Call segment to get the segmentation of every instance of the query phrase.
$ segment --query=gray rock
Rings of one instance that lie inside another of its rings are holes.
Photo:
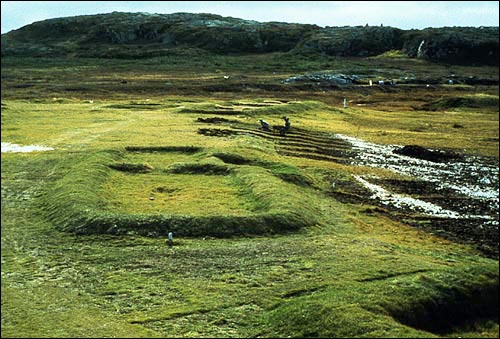
[[[340,85],[347,85],[355,83],[358,81],[359,77],[355,75],[334,74],[326,73],[310,73],[312,74],[301,75],[288,78],[282,81],[284,83],[299,82],[310,82],[308,81],[323,83],[325,82]]]

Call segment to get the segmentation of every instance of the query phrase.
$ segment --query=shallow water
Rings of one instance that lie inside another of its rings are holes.
[[[399,145],[380,145],[368,142],[353,137],[337,134],[334,136],[350,143],[354,152],[349,162],[353,165],[388,169],[400,174],[408,175],[418,180],[431,182],[437,190],[444,190],[449,189],[460,195],[483,202],[494,215],[498,215],[499,194],[498,161],[490,158],[471,156],[465,156],[461,161],[433,162],[397,154],[392,151],[403,147]],[[474,218],[483,217],[487,219],[492,219],[488,216],[470,215],[464,215],[454,211],[446,210],[434,204],[430,205],[424,201],[392,193],[378,186],[368,182],[366,177],[355,178],[373,193],[373,198],[377,198],[384,204],[390,204],[396,207],[404,207],[414,210],[418,210],[432,216],[455,218]]]
[[[23,153],[39,151],[46,151],[55,150],[53,149],[55,148],[38,145],[31,145],[23,146],[6,142],[1,142],[1,153],[10,153],[8,152],[17,153]]]

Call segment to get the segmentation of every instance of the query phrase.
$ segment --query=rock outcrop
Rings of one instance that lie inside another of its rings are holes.
[[[361,57],[378,55],[388,51],[399,50],[410,57],[445,63],[468,63],[498,65],[498,54],[499,36],[498,27],[468,27],[434,28],[407,31],[390,27],[359,26],[353,27],[321,27],[314,25],[273,22],[260,22],[210,14],[175,13],[170,14],[127,13],[114,12],[107,14],[77,16],[39,21],[2,35],[2,56],[57,56],[123,58],[144,58],[165,55],[179,50],[196,49],[218,54],[286,52],[308,55],[324,55],[348,57]]]
[[[422,30],[412,30],[405,33],[402,49],[406,52],[409,57],[415,57],[435,62],[441,62],[455,64],[475,64],[498,65],[499,49],[499,31],[498,27],[481,27],[477,28],[469,27],[446,27],[442,28],[429,28]]]
[[[377,55],[390,50],[400,50],[403,44],[402,36],[404,31],[396,28],[386,27],[360,26],[354,27],[328,27],[312,33],[304,39],[295,47],[294,52],[299,53],[320,53],[328,55],[341,56],[358,56],[360,57]]]

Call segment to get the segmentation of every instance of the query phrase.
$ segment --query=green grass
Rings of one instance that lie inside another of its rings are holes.
[[[189,175],[179,174],[140,176],[116,173],[108,180],[104,189],[110,196],[107,200],[113,210],[124,213],[158,213],[165,212],[173,214],[183,214],[196,216],[205,215],[247,215],[251,209],[251,205],[239,193],[238,187],[232,184],[231,178],[209,175]]]
[[[256,166],[229,167],[208,162],[192,163],[174,163],[165,169],[155,168],[151,165],[123,163],[123,151],[100,151],[90,154],[77,164],[51,189],[47,190],[39,203],[46,216],[56,224],[59,229],[76,232],[80,234],[111,233],[165,234],[170,231],[182,236],[231,236],[243,234],[260,234],[291,231],[317,222],[312,195],[287,182],[302,179],[294,167],[274,167],[272,171]],[[308,207],[299,206],[301,200],[310,202]],[[165,161],[162,153],[154,155]]]
[[[2,336],[59,335],[111,336],[116,327],[125,336],[232,336],[324,334],[330,335],[423,337],[433,335],[426,331],[412,329],[395,321],[390,315],[397,313],[396,305],[409,309],[429,298],[450,298],[446,290],[460,288],[465,293],[490,286],[498,277],[498,262],[478,256],[465,247],[434,237],[394,222],[359,213],[355,207],[346,206],[332,200],[325,200],[318,206],[329,211],[322,218],[323,226],[303,232],[283,236],[227,239],[176,238],[172,249],[166,246],[164,238],[151,238],[135,236],[77,236],[56,232],[53,224],[41,219],[38,213],[25,213],[25,209],[37,210],[33,200],[24,198],[23,192],[29,192],[35,196],[64,177],[72,162],[79,161],[59,153],[36,155],[3,155],[4,192],[10,199],[2,199],[2,255],[8,259],[2,266],[5,274],[2,280],[3,314],[6,324],[2,328]],[[446,288],[437,288],[428,283],[428,278],[446,282]],[[304,311],[308,318],[295,322]],[[24,295],[30,295],[30,307],[25,302]],[[494,328],[487,332],[494,336]],[[289,325],[280,327],[282,321]],[[44,325],[32,327],[40,322]]]
[[[324,92],[203,92],[192,79],[212,85],[224,85],[223,72],[247,73],[251,82],[270,82],[294,72],[326,68],[360,70],[392,66],[427,75],[448,74],[450,67],[383,59],[370,60],[329,58],[296,62],[298,58],[276,53],[274,61],[267,56],[241,57],[210,56],[208,70],[202,72],[202,58],[170,64],[165,57],[141,61],[133,73],[130,61],[2,59],[2,142],[53,146],[54,152],[2,153],[2,337],[459,337],[498,337],[498,261],[484,257],[471,246],[455,243],[368,211],[372,206],[341,203],[327,195],[332,181],[349,181],[352,174],[375,173],[385,179],[394,173],[303,158],[279,156],[273,141],[248,134],[214,137],[197,134],[199,128],[229,128],[229,124],[259,128],[256,120],[262,118],[281,125],[281,115],[291,116],[293,128],[349,135],[384,144],[416,144],[498,157],[498,93],[498,87],[442,87],[432,92],[420,87],[387,92],[370,89]],[[459,107],[429,111],[419,109],[422,105],[453,97],[473,98],[478,107]],[[23,83],[30,76],[48,81],[48,85],[16,89],[9,86]],[[498,73],[497,69],[452,66],[456,70],[481,75]],[[230,119],[226,126],[196,122],[199,116]],[[73,85],[87,77],[86,90],[69,92],[62,89]],[[165,226],[174,231],[174,246],[166,246]],[[231,115],[195,113],[195,109],[237,112]],[[186,87],[165,93],[166,81]],[[350,105],[344,111],[341,98],[348,96]],[[133,89],[123,87],[119,80],[126,79]]]
[[[417,269],[409,274],[396,275],[390,274],[381,274],[379,278],[372,278],[372,282],[366,283],[357,280],[352,282],[349,288],[339,285],[331,287],[298,291],[299,296],[284,303],[270,313],[269,326],[272,330],[266,336],[277,335],[296,337],[410,337],[430,337],[429,332],[442,335],[447,333],[459,319],[470,317],[472,313],[494,316],[498,314],[497,304],[492,299],[498,295],[498,280],[490,273],[467,269],[457,279],[456,270],[451,274],[445,270]],[[471,286],[472,277],[479,276],[483,279],[478,290]],[[399,323],[390,323],[394,319],[398,319]],[[412,330],[404,324],[416,328]]]

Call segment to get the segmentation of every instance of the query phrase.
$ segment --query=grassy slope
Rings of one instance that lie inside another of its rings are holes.
[[[452,243],[381,217],[366,213],[366,207],[343,204],[317,193],[316,207],[322,211],[318,225],[289,235],[230,239],[177,239],[174,248],[165,247],[165,239],[134,236],[77,236],[59,232],[41,216],[38,202],[41,194],[72,170],[88,152],[131,145],[165,145],[200,146],[215,152],[228,152],[299,168],[321,186],[323,174],[342,177],[359,170],[336,164],[275,155],[270,141],[242,136],[227,138],[206,137],[196,133],[200,125],[193,122],[200,114],[180,113],[180,107],[211,109],[229,102],[200,95],[196,97],[152,96],[148,102],[136,91],[123,91],[106,99],[107,85],[91,84],[93,94],[101,93],[102,97],[89,104],[84,90],[53,100],[52,91],[63,70],[38,68],[35,64],[34,69],[43,78],[54,78],[36,100],[12,100],[31,96],[25,89],[2,91],[2,140],[24,144],[41,144],[55,147],[57,151],[37,154],[2,154],[2,337],[51,336],[123,337],[180,336],[302,336],[359,337],[364,336],[425,337],[437,335],[393,320],[405,314],[418,315],[414,325],[426,319],[435,304],[449,305],[446,314],[480,300],[483,309],[489,306],[476,293],[491,293],[491,285],[498,292],[498,262],[483,258],[468,247]],[[388,98],[384,103],[349,108],[346,112],[311,102],[300,114],[291,111],[294,125],[358,136],[376,142],[404,143],[416,139],[424,146],[466,148],[473,153],[498,155],[498,143],[483,140],[498,137],[498,113],[490,109],[474,111],[463,109],[435,112],[414,111],[398,101],[399,93],[386,95],[374,93],[376,99]],[[442,336],[498,337],[498,322],[477,319],[472,323],[444,330]],[[250,116],[240,115],[227,118],[253,123],[261,114],[276,122],[283,111],[274,112],[270,109]],[[144,74],[134,74],[118,65],[109,73],[119,78],[123,76],[142,78]],[[251,93],[235,94],[223,93],[224,99],[240,101],[251,97]],[[320,98],[328,104],[336,99],[321,93],[303,93],[304,97]],[[30,74],[30,70],[9,66],[6,79],[15,74]],[[163,166],[156,157],[136,161],[149,163],[154,167]],[[186,70],[178,76],[184,80],[196,75]],[[434,92],[424,99],[431,102],[441,97]],[[283,98],[277,93],[265,93],[264,98]],[[453,123],[464,124],[464,129],[452,128]],[[137,102],[159,106],[136,106]],[[173,79],[174,71],[165,73]]]

